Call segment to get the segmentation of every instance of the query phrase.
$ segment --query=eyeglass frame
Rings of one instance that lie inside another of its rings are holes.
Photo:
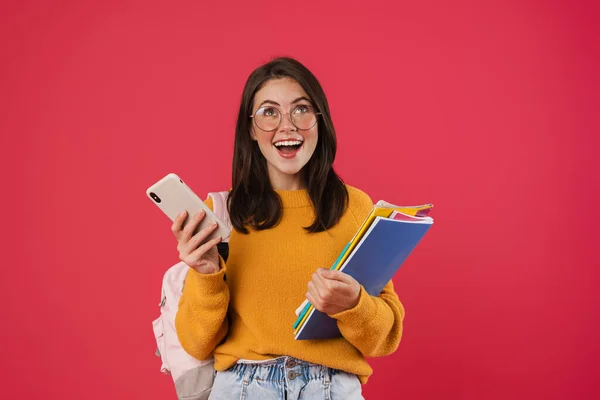
[[[254,121],[254,125],[259,129],[265,132],[271,132],[277,130],[280,126],[282,122],[285,115],[289,115],[289,118],[292,125],[298,130],[304,131],[312,129],[317,123],[317,118],[315,118],[315,123],[309,128],[302,129],[297,126],[294,122],[291,116],[292,112],[283,113],[279,108],[274,106],[270,106],[270,107],[278,110],[280,114],[279,123],[275,128],[270,130],[266,130],[261,128],[256,121],[255,117],[258,112],[262,109],[267,107],[262,106],[254,114],[249,116]],[[315,110],[315,109],[312,105],[304,104],[304,105],[309,107]],[[322,115],[322,113],[315,111],[315,115]],[[294,110],[299,107],[303,105],[302,104],[295,106]]]

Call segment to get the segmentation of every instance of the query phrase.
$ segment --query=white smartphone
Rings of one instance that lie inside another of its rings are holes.
[[[217,221],[218,227],[202,243],[220,236],[224,239],[230,237],[231,231],[189,187],[184,182],[177,174],[170,173],[147,189],[146,193],[148,197],[155,204],[173,221],[182,211],[187,211],[187,217],[183,224],[184,227],[196,214],[202,210],[206,213],[204,218],[197,228],[195,229],[194,234],[200,230],[210,225],[213,221]]]

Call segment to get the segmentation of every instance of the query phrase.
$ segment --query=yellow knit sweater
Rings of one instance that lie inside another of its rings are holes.
[[[229,257],[226,265],[221,259],[221,270],[214,274],[201,274],[193,270],[188,273],[176,318],[176,329],[183,348],[194,357],[204,360],[214,354],[216,371],[228,370],[238,359],[264,360],[285,355],[356,374],[363,384],[373,372],[365,358],[388,355],[396,350],[401,340],[404,311],[390,281],[379,296],[369,296],[361,286],[359,302],[355,308],[331,315],[336,320],[343,337],[335,339],[295,341],[292,327],[296,318],[294,311],[305,298],[308,283],[318,267],[330,268],[345,245],[352,237],[372,209],[373,203],[367,194],[348,185],[349,206],[338,224],[324,233],[309,234],[302,227],[312,224],[314,213],[306,190],[288,191],[277,191],[283,202],[283,218],[275,228],[261,231],[252,230],[246,235],[234,230],[229,242]],[[207,204],[212,208],[212,202],[207,199]]]

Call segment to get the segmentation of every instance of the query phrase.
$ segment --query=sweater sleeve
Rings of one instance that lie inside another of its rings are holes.
[[[184,350],[194,357],[201,360],[209,358],[218,344],[224,339],[228,330],[228,323],[227,314],[230,295],[228,286],[225,281],[226,267],[224,260],[219,256],[220,270],[213,274],[202,274],[190,268],[185,280],[183,290],[175,320],[175,326],[178,338]],[[212,199],[207,199],[206,204],[212,209]]]
[[[353,308],[330,316],[337,320],[338,327],[345,338],[367,357],[373,357],[389,355],[397,349],[401,339],[405,311],[394,290],[393,282],[389,281],[378,296],[370,296],[361,285],[358,304]],[[357,230],[373,209],[373,203],[369,195],[355,188],[350,188],[350,202],[349,207],[354,217],[355,230]]]
[[[226,268],[224,261],[220,258],[221,270],[213,274],[201,274],[191,268],[187,275],[175,320],[176,331],[181,345],[189,354],[198,359],[203,360],[209,358],[218,344],[223,340],[227,333],[228,329],[227,313],[230,295],[228,287],[224,279]]]
[[[362,354],[368,357],[377,357],[391,354],[398,348],[401,338],[405,311],[394,290],[392,281],[390,281],[378,296],[370,296],[361,285],[358,305],[353,308],[329,316],[337,320],[338,327],[344,338],[357,348]]]

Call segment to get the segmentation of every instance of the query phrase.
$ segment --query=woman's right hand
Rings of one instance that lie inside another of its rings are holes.
[[[219,256],[217,245],[222,239],[221,237],[215,238],[201,245],[199,244],[214,231],[217,227],[216,223],[205,228],[192,236],[193,232],[205,217],[205,213],[202,211],[195,215],[182,230],[182,226],[188,213],[184,210],[174,221],[171,229],[178,242],[177,248],[181,261],[185,262],[189,267],[194,269],[201,274],[211,274],[220,271]]]

